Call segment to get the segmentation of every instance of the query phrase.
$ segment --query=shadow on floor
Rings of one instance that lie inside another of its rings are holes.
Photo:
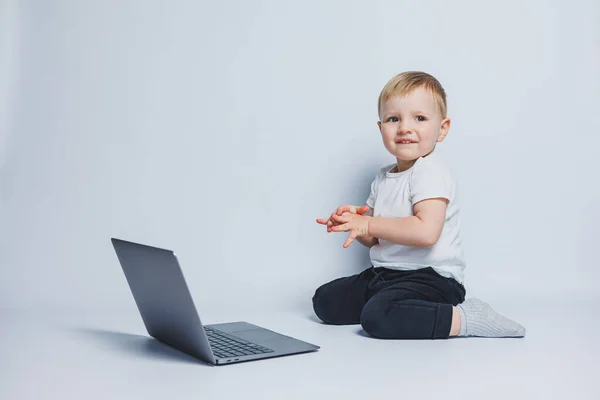
[[[371,336],[367,333],[364,331],[365,330],[361,328],[357,330],[357,334],[366,338],[372,339],[376,339],[375,338]]]
[[[324,325],[324,324],[316,315],[312,314],[311,314],[307,316],[307,319],[311,321],[319,324]]]
[[[319,318],[315,316],[317,315],[311,314],[307,316],[307,319],[318,324],[323,325],[327,325],[319,319]],[[375,339],[367,333],[361,328],[360,328],[355,332],[360,336],[362,336],[371,339]],[[328,325],[333,327],[337,325]]]
[[[144,357],[153,360],[158,360],[174,362],[181,362],[190,364],[210,366],[211,365],[187,354],[173,348],[151,337],[114,331],[92,328],[71,328],[70,331],[89,340],[101,345],[107,346],[116,351],[138,357]]]

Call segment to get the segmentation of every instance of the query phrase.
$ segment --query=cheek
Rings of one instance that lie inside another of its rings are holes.
[[[383,135],[385,139],[389,140],[393,140],[393,139],[396,135],[396,130],[393,129],[389,127],[383,129]]]
[[[434,129],[433,128],[427,130],[424,135],[424,138],[426,142],[434,142],[437,140],[438,132]]]

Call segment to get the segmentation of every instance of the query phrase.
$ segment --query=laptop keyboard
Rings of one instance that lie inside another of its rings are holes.
[[[268,353],[273,352],[273,350],[264,347],[227,334],[218,330],[208,327],[204,327],[206,333],[214,355],[220,358],[226,358]]]

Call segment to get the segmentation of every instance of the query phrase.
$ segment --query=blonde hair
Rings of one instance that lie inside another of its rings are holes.
[[[395,97],[402,97],[407,95],[417,88],[423,87],[432,93],[437,104],[438,110],[442,118],[446,118],[447,109],[446,96],[445,90],[437,79],[428,73],[417,71],[406,71],[395,76],[386,84],[379,95],[378,104],[378,115],[381,115],[381,111],[382,103],[387,101]]]

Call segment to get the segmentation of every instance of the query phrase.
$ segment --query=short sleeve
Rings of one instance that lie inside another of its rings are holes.
[[[413,205],[425,199],[438,198],[444,198],[451,202],[454,194],[454,182],[451,174],[444,164],[437,162],[426,162],[419,164],[413,173],[410,183],[410,200]]]
[[[379,171],[375,178],[372,182],[371,185],[370,194],[367,200],[366,199],[366,203],[369,207],[374,208],[375,203],[377,196],[378,189],[380,180],[381,180],[381,171]]]

